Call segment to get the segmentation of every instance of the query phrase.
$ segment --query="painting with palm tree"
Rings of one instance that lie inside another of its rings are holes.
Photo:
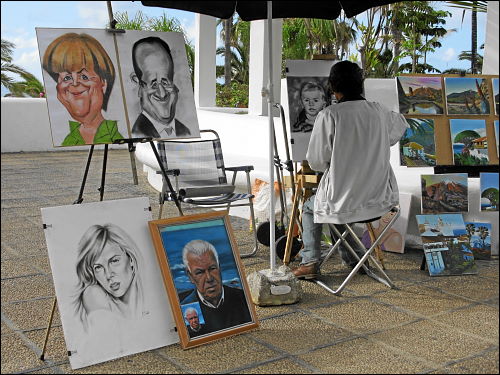
[[[399,101],[400,113],[405,114],[444,114],[443,95],[441,77],[424,77],[402,76],[396,78],[397,82],[398,95]]]
[[[410,126],[405,132],[399,143],[400,147],[400,157],[401,165],[412,167],[417,167],[436,166],[436,158],[434,134],[434,120],[430,119],[414,119],[406,118],[407,121]]]
[[[491,237],[492,227],[491,223],[477,222],[465,222],[466,229],[470,247],[473,253],[476,260],[481,259],[491,260]]]
[[[450,119],[450,131],[454,165],[466,166],[485,165],[489,164],[488,147],[488,140],[486,136],[486,125],[485,120],[473,119]]]
[[[481,199],[480,203],[481,211],[499,211],[499,173],[480,173],[480,185]]]
[[[426,262],[430,276],[442,276],[472,274],[477,274],[478,271],[474,256],[469,244],[469,239],[463,218],[461,214],[443,214],[441,215],[416,215],[416,218],[423,245]]]
[[[486,79],[462,77],[458,78],[452,77],[445,77],[445,90],[447,106],[447,114],[483,115],[490,114],[489,93]]]

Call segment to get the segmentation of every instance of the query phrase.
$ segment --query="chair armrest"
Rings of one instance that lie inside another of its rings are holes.
[[[236,172],[240,171],[249,172],[255,169],[254,168],[254,167],[250,165],[251,166],[245,166],[229,167],[225,167],[225,170]]]
[[[170,170],[166,170],[166,174],[169,175],[179,176],[180,174],[180,170],[178,169],[174,169]],[[155,172],[158,174],[162,174],[162,171],[160,170]]]

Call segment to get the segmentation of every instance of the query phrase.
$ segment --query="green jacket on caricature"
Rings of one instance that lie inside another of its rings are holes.
[[[99,126],[93,140],[93,144],[113,143],[114,140],[124,138],[118,131],[117,121],[109,120],[104,120]],[[85,145],[86,143],[80,133],[79,129],[81,124],[75,121],[69,121],[70,133],[66,136],[64,140],[61,144],[61,146],[66,146]]]

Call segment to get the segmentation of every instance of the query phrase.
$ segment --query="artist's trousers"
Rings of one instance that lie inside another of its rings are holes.
[[[303,248],[301,251],[302,258],[301,265],[308,265],[314,263],[319,263],[321,256],[321,239],[323,224],[314,222],[314,204],[315,194],[304,202],[302,209],[302,234]],[[340,245],[339,249],[342,260],[349,265],[354,265],[357,261],[347,249],[342,245]],[[358,245],[350,235],[346,239],[349,244],[361,258],[364,252],[360,250]],[[341,234],[346,229],[341,225],[335,225]],[[332,238],[333,244],[338,238]]]

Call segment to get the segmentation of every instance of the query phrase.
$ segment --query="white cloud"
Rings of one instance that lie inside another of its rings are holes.
[[[17,65],[36,76],[40,80],[42,80],[42,76],[40,62],[39,53],[37,48],[30,51],[22,53],[19,58],[15,59],[13,62]]]
[[[109,18],[106,4],[105,2],[83,1],[78,3],[77,8],[79,16],[83,19],[84,22],[83,27],[92,28],[105,28],[109,22]]]
[[[10,41],[14,43],[16,49],[21,49],[28,48],[32,49],[33,48],[38,48],[37,39],[36,37],[30,38],[29,39],[25,37],[19,36],[16,37],[8,39]]]
[[[182,20],[181,22],[182,22],[184,29],[185,30],[187,39],[193,43],[193,45],[195,45],[197,37],[197,33],[196,24],[195,22],[189,24],[188,25],[186,20]]]
[[[448,62],[456,59],[457,54],[454,48],[450,47],[451,48],[446,49],[443,54],[441,58],[442,61]]]

